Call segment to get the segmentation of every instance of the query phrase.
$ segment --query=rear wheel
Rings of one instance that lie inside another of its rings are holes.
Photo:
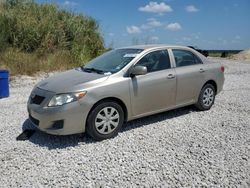
[[[105,101],[100,103],[99,103],[90,113],[87,120],[87,125],[86,130],[89,135],[96,140],[102,140],[110,138],[116,136],[121,128],[124,121],[124,113],[121,106],[115,102],[111,101]]]
[[[214,103],[216,93],[215,92],[215,87],[211,84],[206,84],[202,89],[199,95],[198,101],[195,106],[200,110],[205,111],[205,110],[209,110],[212,106]]]

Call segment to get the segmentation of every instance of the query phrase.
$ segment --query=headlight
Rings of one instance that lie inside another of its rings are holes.
[[[80,92],[76,93],[72,93],[60,94],[54,96],[50,101],[48,105],[49,107],[58,106],[59,106],[69,103],[76,101],[82,98],[86,95],[86,92]]]

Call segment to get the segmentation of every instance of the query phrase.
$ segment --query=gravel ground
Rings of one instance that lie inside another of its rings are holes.
[[[197,112],[192,106],[136,120],[126,124],[121,132],[116,138],[99,142],[95,142],[89,138],[81,135],[65,136],[51,136],[38,131],[28,141],[16,141],[16,137],[25,129],[31,126],[27,119],[26,102],[32,88],[37,81],[42,79],[42,76],[36,77],[23,77],[15,78],[11,83],[10,89],[11,97],[0,100],[0,187],[50,187],[54,186],[73,187],[130,187],[141,186],[150,187],[155,186],[160,187],[187,187],[191,186],[222,187],[250,187],[250,83],[250,63],[242,63],[225,60],[222,62],[226,67],[224,90],[217,96],[215,104],[208,112]]]

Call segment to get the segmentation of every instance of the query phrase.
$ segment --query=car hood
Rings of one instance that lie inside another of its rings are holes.
[[[50,77],[38,83],[36,86],[41,89],[54,92],[57,93],[62,93],[73,92],[83,90],[87,87],[90,87],[95,85],[106,80],[109,76],[101,74],[94,73],[84,72],[80,69],[73,69]]]

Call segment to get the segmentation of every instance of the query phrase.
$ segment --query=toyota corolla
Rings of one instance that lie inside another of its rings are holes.
[[[224,81],[224,68],[220,63],[212,62],[197,51],[187,47],[166,45],[147,45],[143,46],[135,46],[116,49],[108,52],[94,59],[84,66],[55,75],[44,80],[37,84],[32,91],[28,101],[28,108],[29,118],[34,125],[40,130],[50,134],[61,135],[73,134],[86,132],[92,137],[97,140],[101,140],[113,137],[118,134],[124,122],[138,118],[185,106],[194,104],[199,110],[209,110],[214,103],[215,97],[222,89]]]

